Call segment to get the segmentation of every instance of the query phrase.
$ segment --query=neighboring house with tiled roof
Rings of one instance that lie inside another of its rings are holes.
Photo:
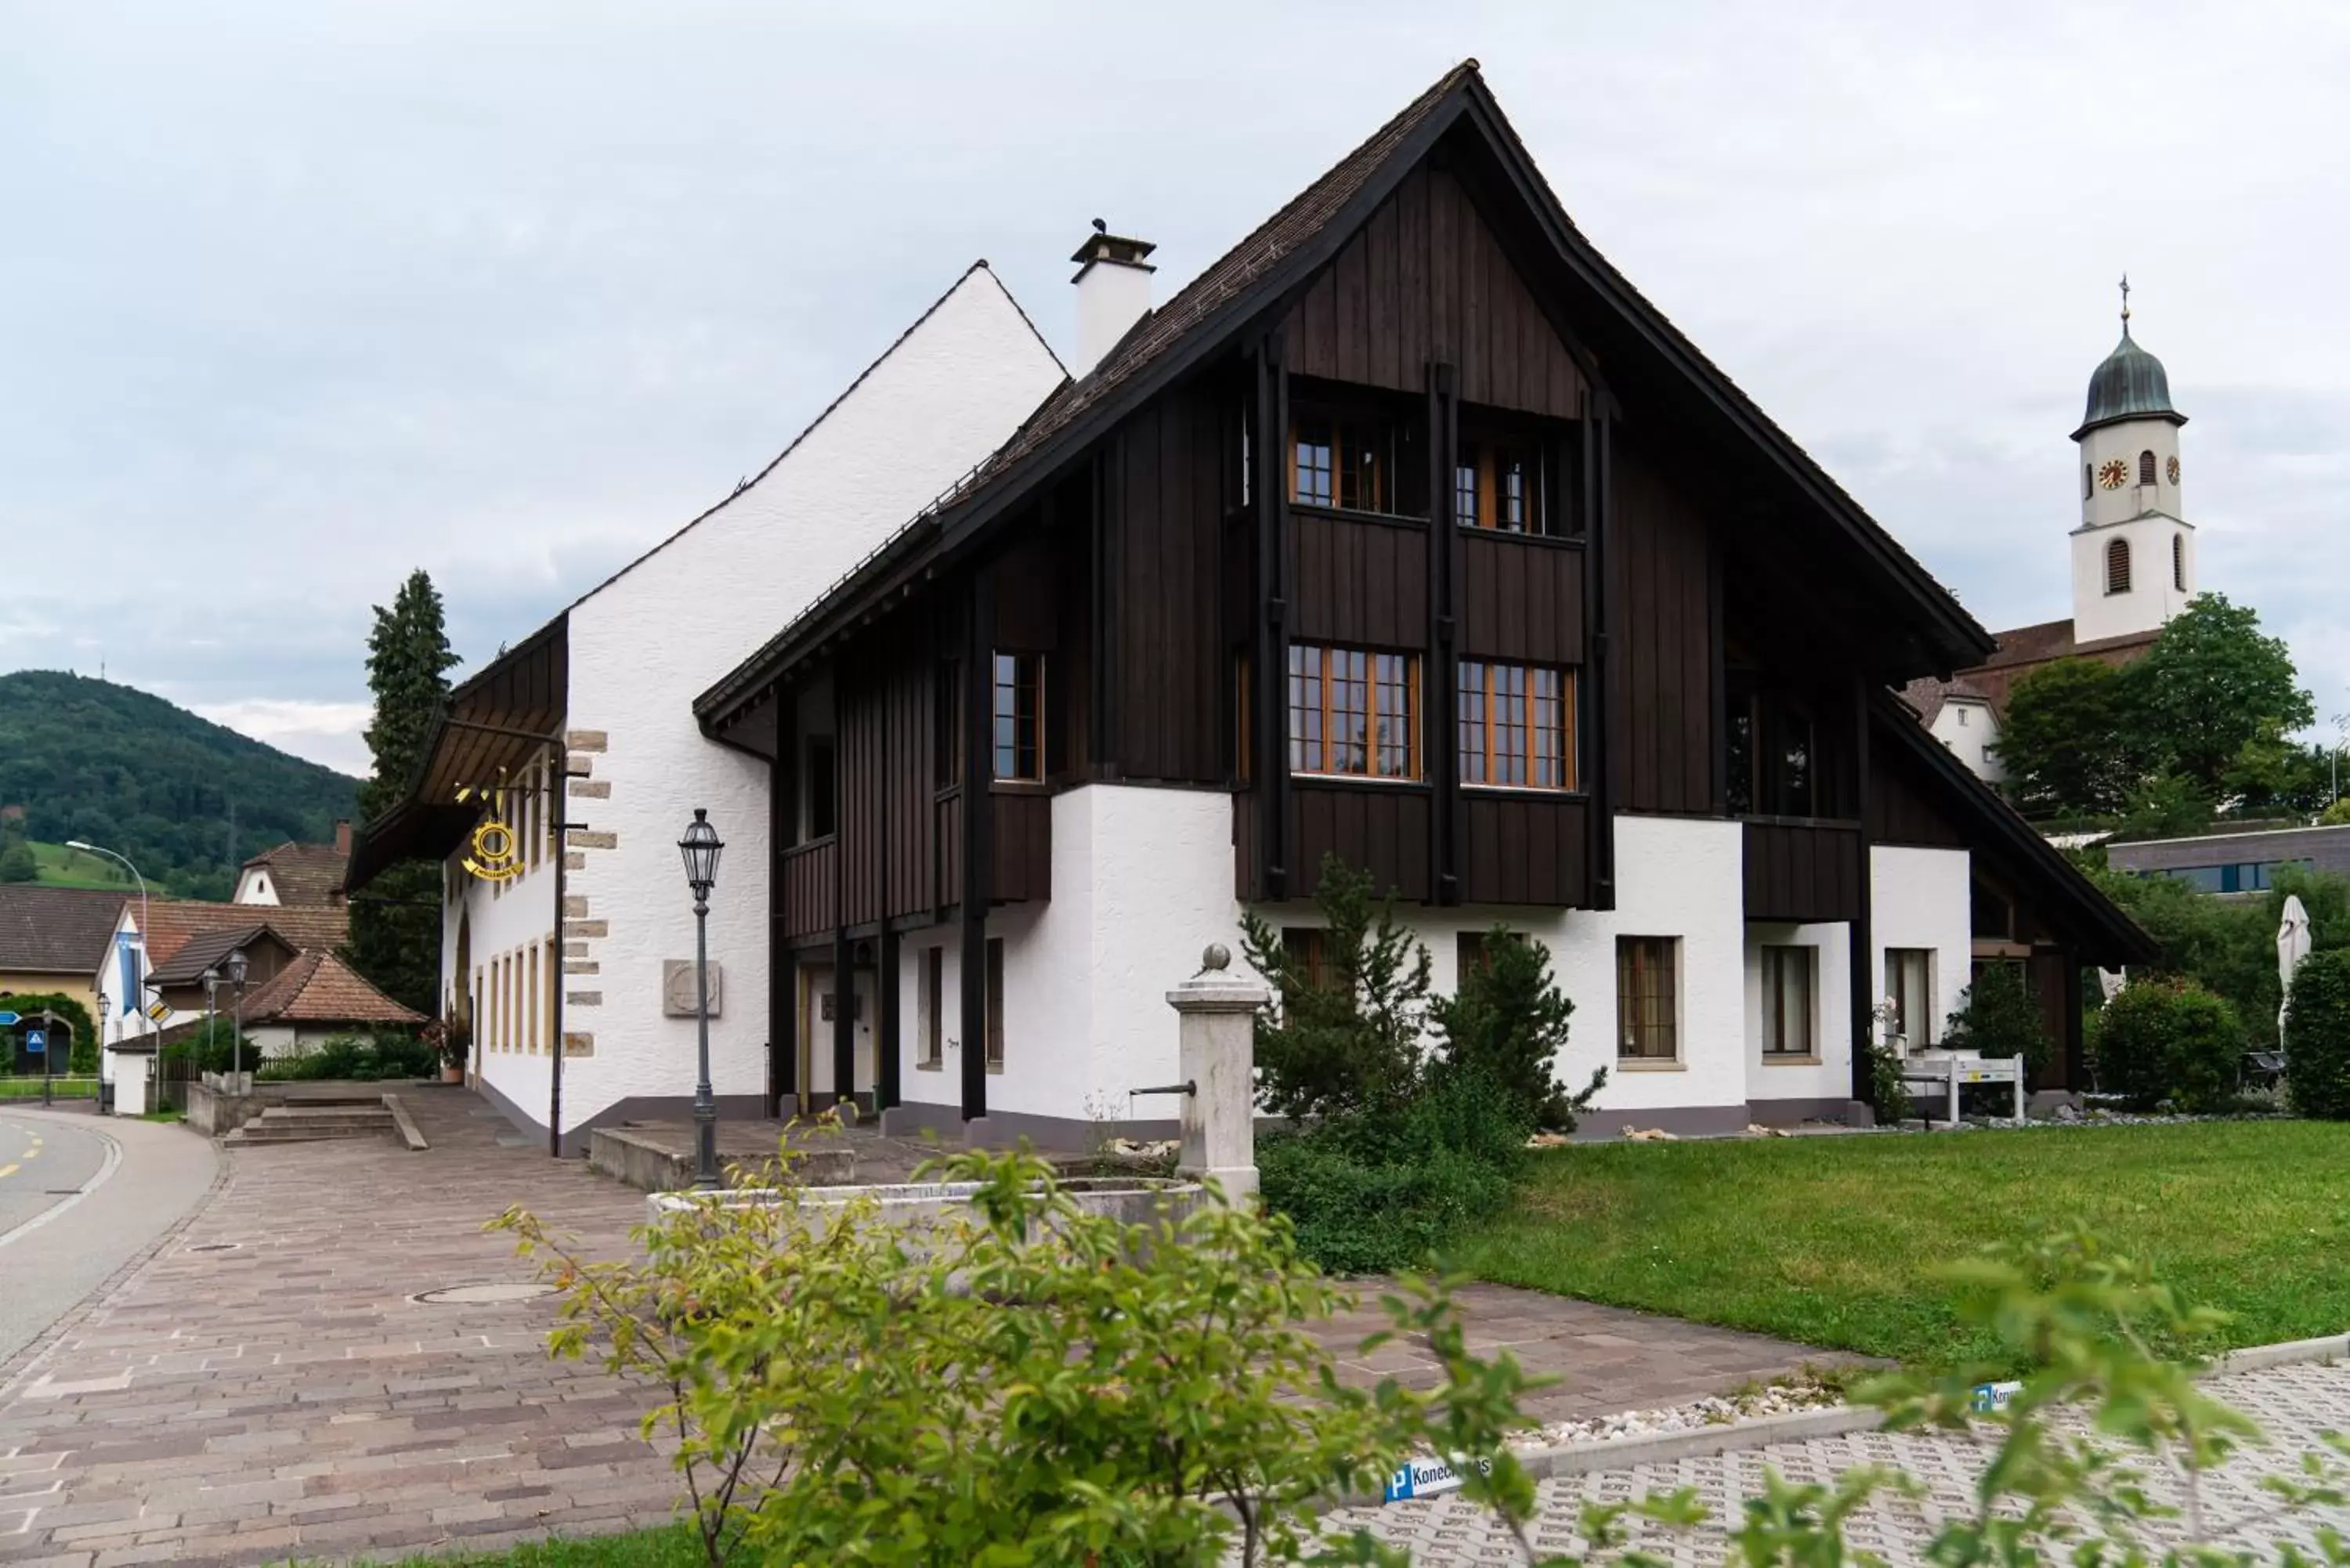
[[[312,950],[300,954],[256,990],[248,989],[244,1012],[246,1032],[267,1058],[304,1054],[335,1034],[420,1027],[426,1018],[389,998],[330,951]]]
[[[2184,520],[2178,431],[2187,420],[2172,407],[2165,368],[2130,337],[2126,293],[2122,340],[2092,375],[2083,423],[2072,435],[2081,451],[2081,520],[2071,535],[2073,617],[1996,632],[1997,650],[1978,665],[1909,681],[1902,693],[1928,728],[1982,778],[1999,783],[2006,772],[1994,749],[2015,683],[2062,658],[2083,657],[2118,668],[2142,655],[2198,590],[2194,526]]]
[[[203,1020],[205,1003],[202,972],[223,962],[230,952],[244,950],[248,958],[247,997],[303,952],[338,950],[350,940],[348,906],[276,906],[157,898],[145,905],[146,929],[141,933],[141,900],[118,897],[119,917],[109,926],[116,960],[105,965],[99,978],[111,1017],[106,1032],[109,1041],[145,1038]],[[160,1018],[146,1012],[159,1003],[165,1011]]]
[[[0,1009],[6,1009],[8,996],[63,993],[97,1013],[98,976],[106,964],[126,895],[117,890],[76,888],[26,883],[0,885]]]
[[[304,844],[289,841],[245,861],[231,900],[236,904],[313,908],[338,907],[344,902],[343,882],[350,851],[351,826],[347,820],[336,824],[336,838],[332,844]]]

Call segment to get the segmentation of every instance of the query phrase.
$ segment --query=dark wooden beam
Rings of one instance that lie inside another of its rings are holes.
[[[796,1093],[796,963],[783,938],[785,919],[782,864],[790,839],[788,812],[792,801],[788,775],[794,762],[788,729],[779,729],[779,753],[770,769],[770,862],[767,874],[768,899],[767,943],[769,959],[767,1115],[782,1116],[784,1097]]]
[[[876,1064],[875,1106],[877,1112],[902,1104],[901,1064],[900,935],[886,919],[878,941]]]
[[[1851,1072],[1853,1098],[1874,1102],[1867,1046],[1871,1039],[1877,999],[1872,975],[1875,938],[1873,918],[1871,846],[1868,824],[1872,777],[1869,744],[1870,685],[1866,674],[1856,671],[1850,683],[1854,731],[1856,790],[1855,813],[1860,823],[1858,905],[1850,928],[1849,991],[1852,1023]]]
[[[1286,717],[1288,490],[1287,389],[1279,328],[1266,333],[1253,356],[1255,429],[1253,482],[1257,538],[1256,587],[1259,607],[1254,640],[1255,727],[1253,785],[1256,793],[1258,863],[1255,890],[1264,900],[1278,901],[1289,897],[1291,887],[1285,826],[1288,815],[1289,775],[1285,728]]]
[[[1432,361],[1426,367],[1427,405],[1430,431],[1429,649],[1422,695],[1425,760],[1432,787],[1430,832],[1430,891],[1435,904],[1450,907],[1461,902],[1458,844],[1461,809],[1458,756],[1456,621],[1461,610],[1452,566],[1459,549],[1455,507],[1455,472],[1459,451],[1457,370],[1450,362]]]
[[[975,562],[971,569],[964,638],[962,711],[963,750],[960,805],[962,825],[960,1001],[962,1115],[966,1121],[983,1118],[987,1113],[985,943],[993,880],[992,739],[993,583],[986,565]]]
[[[1591,908],[1597,910],[1616,908],[1610,736],[1617,708],[1610,687],[1611,597],[1608,590],[1614,513],[1613,502],[1612,421],[1597,410],[1596,397],[1587,405],[1585,421],[1587,538],[1586,573],[1586,620],[1589,647],[1581,721],[1589,749],[1587,758],[1590,808],[1586,815]]]
[[[832,945],[834,1012],[832,1036],[834,1094],[837,1102],[854,1097],[854,1043],[855,1019],[853,966],[853,943],[845,926],[837,926]]]
[[[1120,721],[1118,695],[1121,669],[1118,639],[1120,624],[1119,561],[1121,540],[1114,520],[1113,503],[1118,463],[1117,442],[1107,441],[1098,447],[1087,468],[1092,602],[1089,627],[1091,636],[1087,766],[1094,777],[1114,776],[1121,749],[1117,730]]]

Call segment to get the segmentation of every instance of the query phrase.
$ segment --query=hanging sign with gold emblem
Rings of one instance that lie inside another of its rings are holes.
[[[502,780],[498,785],[487,787],[460,784],[455,794],[460,804],[483,801],[487,814],[473,829],[468,840],[468,853],[461,863],[465,871],[477,878],[494,882],[506,881],[522,874],[525,867],[517,836],[504,819],[507,788]]]

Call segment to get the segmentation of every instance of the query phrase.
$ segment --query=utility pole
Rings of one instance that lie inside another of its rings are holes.
[[[54,1044],[54,1014],[45,1008],[42,1014],[44,1048],[42,1053],[43,1067],[43,1107],[49,1108],[52,1103],[52,1065]]]

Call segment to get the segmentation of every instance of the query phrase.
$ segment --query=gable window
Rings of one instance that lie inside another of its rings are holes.
[[[1305,644],[1291,644],[1288,661],[1289,760],[1293,773],[1407,779],[1421,777],[1417,730],[1419,670],[1417,656]]]
[[[2141,452],[2138,462],[2138,484],[2146,486],[2155,485],[2158,481],[2158,471],[2156,455],[2150,449]]]
[[[2116,539],[2108,544],[2105,554],[2106,594],[2111,596],[2126,594],[2131,591],[2131,565],[2129,545],[2127,540]]]
[[[1484,440],[1462,442],[1454,477],[1455,519],[1461,525],[1539,536],[1555,536],[1565,532],[1553,494],[1544,449],[1534,442]]]
[[[1294,413],[1292,429],[1291,495],[1296,504],[1368,513],[1396,514],[1406,510],[1401,467],[1410,441],[1406,428],[1398,419],[1378,409],[1352,408],[1341,410],[1308,405]]]
[[[1725,739],[1727,805],[1731,815],[1759,815],[1808,817],[1816,814],[1814,729],[1810,716],[1789,699],[1765,691],[1731,700]]]
[[[2183,593],[2186,589],[2184,566],[2183,535],[2174,533],[2171,542],[2171,552],[2174,583],[2175,589]]]
[[[1762,1053],[1767,1056],[1815,1057],[1813,1002],[1816,950],[1811,946],[1769,945],[1761,948]]]
[[[1004,1062],[1004,942],[1003,938],[989,938],[985,943],[985,1068],[991,1072],[1003,1072]]]
[[[1929,1047],[1933,1041],[1930,983],[1930,950],[1893,948],[1884,951],[1886,983],[1893,1009],[1892,1028],[1909,1051]]]
[[[1043,781],[1044,775],[1044,661],[1041,655],[997,652],[993,658],[993,777],[1004,780]]]
[[[1576,788],[1575,759],[1575,681],[1571,670],[1462,659],[1459,667],[1458,696],[1460,780],[1462,784],[1560,790]]]
[[[828,735],[810,735],[804,742],[805,767],[804,783],[805,815],[803,842],[834,836],[837,827],[837,788],[835,739]]]
[[[1618,937],[1617,944],[1617,973],[1618,1054],[1620,1060],[1669,1062],[1678,1060],[1676,971],[1678,939],[1663,937]]]
[[[917,1068],[927,1070],[941,1070],[943,1058],[943,948],[933,946],[923,950],[919,977],[919,1037]]]

